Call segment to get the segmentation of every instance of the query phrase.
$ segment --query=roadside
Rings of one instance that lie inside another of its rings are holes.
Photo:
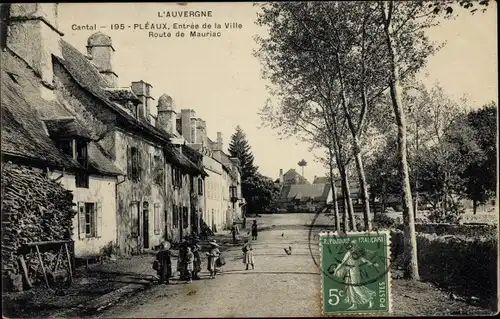
[[[12,318],[31,318],[35,317],[54,318],[84,316],[95,314],[115,304],[123,299],[150,288],[155,285],[156,274],[151,266],[156,252],[152,251],[144,254],[115,260],[104,259],[102,263],[90,264],[87,270],[85,266],[77,268],[75,274],[72,285],[61,293],[43,286],[16,293],[4,293],[2,297],[3,315]],[[224,252],[234,247],[242,246],[244,239],[248,237],[248,229],[240,229],[237,243],[233,243],[230,231],[221,231],[209,238],[216,241],[220,244],[220,250]],[[176,269],[177,259],[175,256],[172,260],[174,272]],[[201,241],[202,247],[207,247],[207,241]],[[179,251],[173,250],[173,255],[177,256]]]

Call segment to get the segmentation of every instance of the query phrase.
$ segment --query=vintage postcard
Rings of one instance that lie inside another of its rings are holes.
[[[250,2],[4,3],[0,5],[2,276],[2,313],[5,318],[54,318],[323,317],[495,315],[498,311],[498,102],[497,1],[491,0],[371,1],[287,2]]]

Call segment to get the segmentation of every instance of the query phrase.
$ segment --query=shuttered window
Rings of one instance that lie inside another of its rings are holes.
[[[183,227],[184,229],[188,227],[189,221],[189,208],[187,207],[183,207],[182,216],[182,221]]]
[[[161,228],[160,209],[160,205],[159,203],[155,203],[154,206],[154,231],[155,235],[159,235],[161,232]]]
[[[142,171],[142,158],[141,153],[137,147],[132,147],[128,146],[127,149],[127,174],[129,179],[135,182],[137,182],[141,180]]]
[[[100,202],[95,203],[89,202],[77,202],[78,209],[79,237],[80,239],[96,237],[102,237],[102,206]]]
[[[177,205],[173,205],[173,228],[176,229],[178,228],[179,222],[179,214]]]
[[[139,231],[139,203],[137,202],[132,202],[130,206],[130,212],[131,216],[130,221],[131,233],[132,237],[138,237],[140,232]]]

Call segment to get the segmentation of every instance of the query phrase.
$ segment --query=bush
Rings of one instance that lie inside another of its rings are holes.
[[[452,236],[440,236],[433,234],[417,234],[417,240],[419,268],[421,280],[427,280],[456,291],[466,296],[478,296],[484,301],[497,296],[497,259],[498,253],[497,249],[498,241],[496,235],[465,240]],[[392,241],[391,258],[397,267],[403,253],[403,234],[400,230],[391,232]]]
[[[385,229],[394,227],[397,223],[395,219],[390,217],[385,214],[381,213],[377,213],[379,214],[375,214],[375,216],[373,220],[373,226],[379,229]]]
[[[451,203],[450,207],[446,211],[441,207],[431,209],[427,216],[429,221],[435,223],[449,223],[458,224],[461,220],[462,216],[465,212],[465,211],[462,205],[458,203]]]

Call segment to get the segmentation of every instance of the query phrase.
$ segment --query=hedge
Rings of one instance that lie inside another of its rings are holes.
[[[421,279],[433,282],[437,284],[460,292],[468,296],[476,296],[482,299],[489,299],[497,296],[497,278],[498,270],[497,266],[498,246],[498,240],[496,236],[491,236],[480,238],[461,239],[454,236],[439,236],[435,234],[417,234],[417,240],[419,271]],[[392,240],[391,258],[394,266],[401,266],[403,250],[403,231],[396,230],[391,232]]]
[[[37,256],[35,251],[21,252],[21,248],[25,243],[33,242],[71,239],[72,233],[72,220],[76,213],[73,207],[73,192],[64,189],[60,183],[49,179],[44,173],[28,168],[15,165],[9,162],[4,164],[2,171],[2,272],[3,278],[21,273],[18,259],[22,252],[29,268],[31,279],[36,282],[39,277],[41,269],[39,269]],[[55,262],[57,251],[43,252],[42,260],[46,263],[45,267],[49,269]]]

